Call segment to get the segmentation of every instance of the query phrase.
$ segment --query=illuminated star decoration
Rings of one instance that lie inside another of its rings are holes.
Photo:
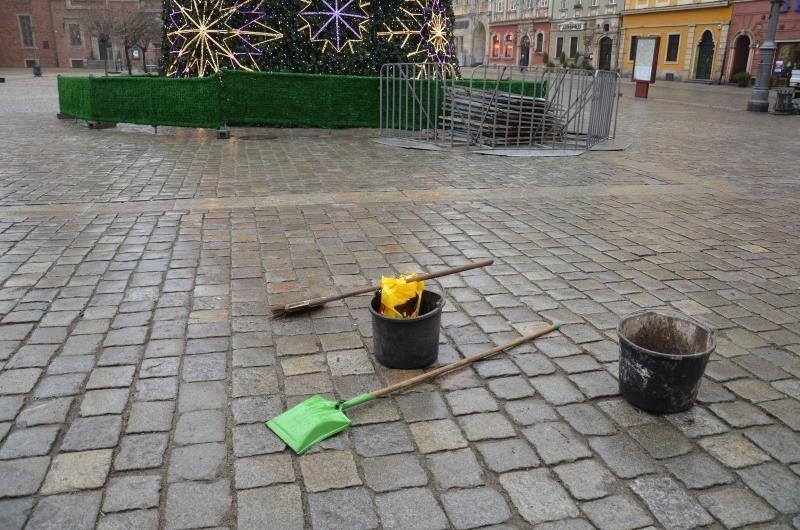
[[[250,71],[259,67],[254,59],[262,54],[259,45],[279,39],[284,35],[264,24],[266,13],[259,11],[262,0],[241,0],[237,1],[213,0],[171,0],[175,10],[170,14],[167,35],[170,45],[171,60],[167,72],[169,76],[204,76],[218,71],[223,66]]]
[[[451,27],[451,22],[446,11],[438,0],[405,0],[406,7],[402,8],[403,17],[396,17],[393,22],[394,28],[386,24],[386,31],[378,32],[379,36],[387,37],[390,41],[397,37],[400,42],[400,47],[409,50],[407,54],[408,59],[419,64],[434,64],[439,73],[450,74],[454,72],[451,62],[453,54],[453,43],[447,38]]]
[[[370,4],[367,0],[302,0],[304,6],[299,15],[304,24],[299,31],[308,30],[311,42],[323,42],[323,53],[329,45],[339,53],[346,47],[352,52],[354,50],[353,43],[361,41],[370,17],[364,9]]]

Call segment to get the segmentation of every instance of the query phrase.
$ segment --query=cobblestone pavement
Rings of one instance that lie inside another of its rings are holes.
[[[475,528],[668,528],[719,527],[800,528],[800,247],[797,118],[743,112],[749,92],[727,87],[659,86],[646,102],[623,97],[619,136],[633,145],[623,152],[592,152],[579,157],[523,159],[397,149],[372,142],[373,131],[270,130],[273,140],[222,140],[205,131],[128,127],[97,131],[72,121],[58,121],[54,76],[12,75],[0,87],[0,420],[0,528]],[[491,347],[552,320],[565,323],[560,332],[414,390],[349,410],[354,426],[298,458],[261,423],[312,393],[343,399],[417,373],[385,369],[373,360],[368,297],[349,298],[312,314],[268,321],[267,306],[372,283],[382,274],[428,270],[493,256],[494,266],[432,282],[446,297],[439,363]],[[718,347],[706,370],[696,407],[685,413],[654,417],[631,407],[618,395],[616,325],[622,315],[644,308],[675,308],[718,327]]]

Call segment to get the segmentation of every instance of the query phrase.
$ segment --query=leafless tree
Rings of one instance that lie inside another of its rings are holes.
[[[88,31],[92,37],[96,38],[101,49],[109,47],[117,29],[117,22],[113,12],[107,6],[102,8],[94,9],[88,12],[86,18]],[[108,73],[108,60],[107,57],[104,66],[106,76]],[[105,54],[101,50],[101,57]]]

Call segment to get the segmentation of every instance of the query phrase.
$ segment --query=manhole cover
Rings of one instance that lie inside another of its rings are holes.
[[[264,141],[278,139],[277,135],[261,134],[263,135],[247,135],[236,137],[240,140],[255,141]]]

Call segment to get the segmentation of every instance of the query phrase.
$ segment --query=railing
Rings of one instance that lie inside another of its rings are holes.
[[[469,73],[466,77],[456,80],[446,76],[430,76],[425,71],[421,74],[417,65],[393,64],[384,66],[381,75],[381,135],[410,138],[443,146],[467,145],[480,148],[569,149],[585,150],[615,136],[618,99],[618,74],[612,72],[530,67],[488,66],[461,70]]]

